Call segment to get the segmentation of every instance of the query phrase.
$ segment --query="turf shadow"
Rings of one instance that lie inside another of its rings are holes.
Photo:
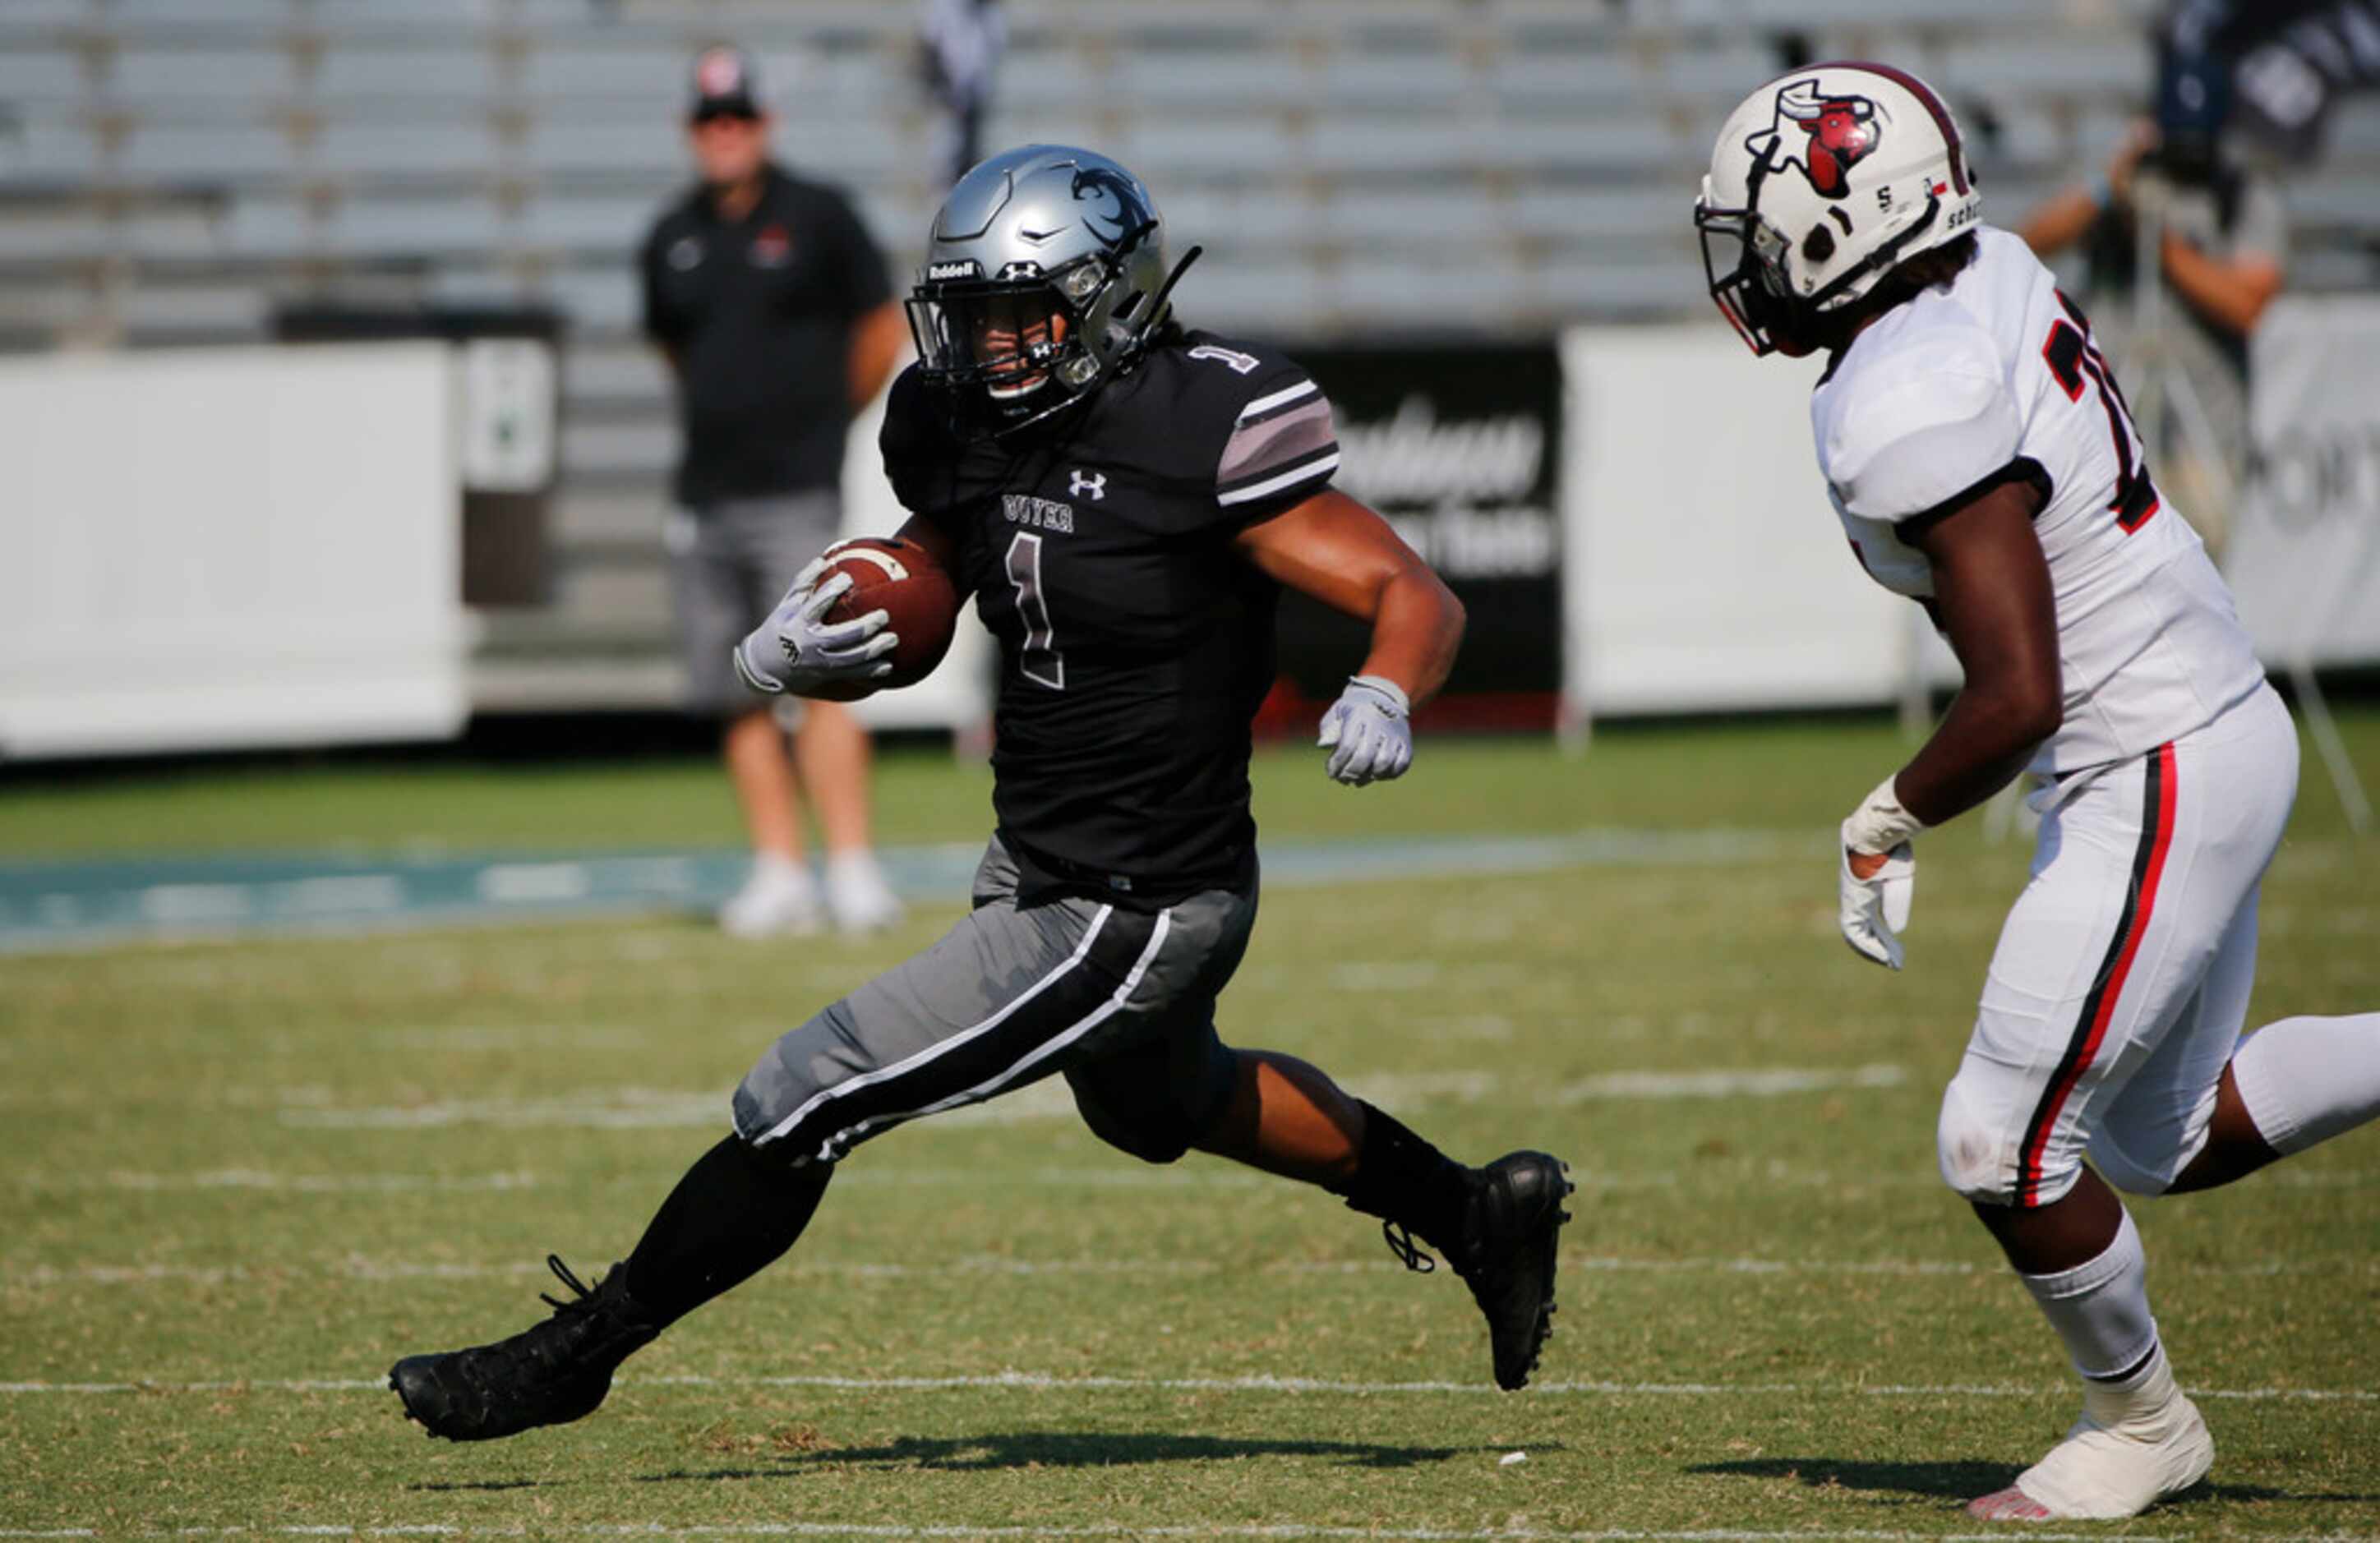
[[[1823,1457],[1782,1457],[1723,1462],[1687,1468],[1692,1474],[1792,1479],[1811,1488],[1836,1487],[1857,1490],[1896,1491],[1917,1496],[1967,1500],[2004,1488],[2017,1472],[2009,1463],[1975,1461],[1918,1462],[1854,1461]],[[2212,1501],[2286,1500],[2313,1502],[2368,1501],[2375,1497],[2362,1495],[2296,1494],[2260,1486],[2204,1482],[2165,1505],[2190,1505]]]
[[[1391,1469],[1445,1461],[1467,1453],[1500,1452],[1498,1447],[1424,1447],[1294,1440],[1235,1440],[1196,1435],[1031,1431],[984,1434],[960,1438],[900,1437],[878,1446],[829,1448],[788,1457],[774,1466],[686,1470],[638,1476],[641,1482],[660,1483],[795,1476],[808,1468],[825,1465],[865,1464],[952,1471],[976,1471],[1040,1467],[1067,1468],[1177,1462],[1208,1462],[1257,1456],[1285,1456],[1331,1459],[1350,1466]]]

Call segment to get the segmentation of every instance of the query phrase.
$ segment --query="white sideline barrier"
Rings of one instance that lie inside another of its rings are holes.
[[[1917,608],[1889,595],[1862,573],[1828,503],[1812,449],[1807,399],[1821,362],[1755,358],[1714,318],[1710,324],[1572,329],[1563,339],[1569,452],[1564,492],[1566,711],[1575,722],[1608,713],[1725,711],[1885,703],[1899,698],[1919,632]]]
[[[0,362],[0,751],[9,758],[451,737],[467,717],[453,364],[443,344],[403,343],[31,358]]]

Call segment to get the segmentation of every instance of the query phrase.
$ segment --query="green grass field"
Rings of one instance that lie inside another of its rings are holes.
[[[0,1535],[243,1530],[843,1537],[1390,1537],[1929,1536],[1973,1532],[1960,1503],[2003,1482],[2061,1432],[2076,1403],[2055,1344],[1981,1231],[1934,1178],[1934,1112],[2026,850],[1965,822],[1924,844],[1910,971],[1892,977],[1857,962],[1833,934],[1832,825],[1903,749],[1885,727],[1812,723],[1612,732],[1576,761],[1534,745],[1429,743],[1407,783],[1355,794],[1326,784],[1310,751],[1261,757],[1258,815],[1273,836],[1740,828],[1785,838],[1690,861],[1275,891],[1225,1011],[1225,1037],[1309,1056],[1464,1157],[1542,1144],[1576,1169],[1558,1332],[1531,1392],[1492,1392],[1482,1330],[1459,1282],[1397,1269],[1370,1224],[1320,1195],[1200,1160],[1148,1170],[1095,1143],[1046,1085],[985,1111],[899,1129],[854,1156],[796,1253],[637,1358],[593,1419],[481,1448],[427,1442],[379,1383],[395,1355],[509,1333],[537,1315],[549,1248],[590,1275],[622,1254],[684,1164],[723,1130],[726,1092],[772,1035],[938,933],[962,896],[867,944],[738,945],[678,917],[0,958]],[[2110,1536],[2380,1538],[2380,1133],[2362,1132],[2225,1193],[2140,1207],[2161,1321],[2220,1446],[2214,1484]],[[11,786],[0,796],[0,850],[18,857],[304,849],[585,849],[731,841],[725,788],[698,764],[539,770],[334,768]],[[2267,887],[2254,1018],[2380,1005],[2380,844],[2351,839],[2311,757],[2296,821]],[[917,755],[889,761],[880,795],[890,841],[976,839],[987,825],[985,774]],[[2347,725],[2363,764],[2380,768],[2380,714]]]

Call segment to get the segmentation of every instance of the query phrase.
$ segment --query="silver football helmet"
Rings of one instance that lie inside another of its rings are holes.
[[[1087,150],[1034,144],[1002,152],[978,164],[950,191],[935,219],[924,264],[906,305],[924,381],[949,392],[956,417],[971,427],[1002,434],[1048,417],[1131,368],[1169,314],[1166,297],[1181,269],[1167,270],[1162,221],[1147,187],[1122,164]]]

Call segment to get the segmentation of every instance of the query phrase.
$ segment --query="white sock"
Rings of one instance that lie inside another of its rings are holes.
[[[2289,1018],[2274,1023],[2247,1037],[2234,1054],[2231,1067],[2248,1112],[2267,1144],[2283,1156],[2299,1152],[2380,1116],[2380,1013],[2350,1016]]]
[[[871,848],[862,847],[835,852],[827,858],[827,872],[830,882],[881,882],[881,872]]]
[[[2077,1371],[2086,1379],[2119,1390],[2131,1386],[2157,1361],[2157,1330],[2145,1290],[2145,1256],[2132,1217],[2125,1211],[2115,1237],[2100,1255],[2068,1270],[2044,1275],[2019,1275],[2063,1342]]]
[[[801,860],[772,853],[761,853],[755,856],[753,866],[753,878],[774,885],[790,886],[807,891],[814,887],[808,866]]]

